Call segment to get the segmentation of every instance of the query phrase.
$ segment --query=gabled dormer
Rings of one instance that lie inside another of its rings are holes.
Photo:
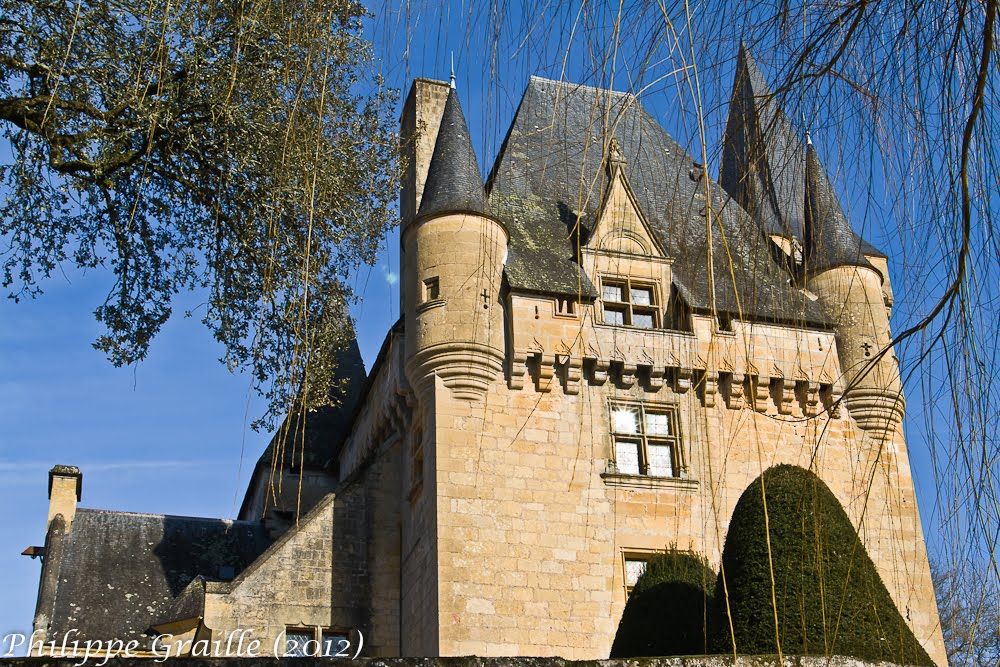
[[[626,172],[626,159],[617,140],[613,137],[609,142],[604,161],[606,183],[593,229],[580,251],[580,260],[585,272],[597,288],[598,296],[595,309],[595,320],[598,324],[646,329],[686,328],[683,303],[679,291],[672,286],[671,261],[633,191]]]
[[[585,245],[587,249],[613,255],[633,255],[645,258],[662,258],[666,256],[661,245],[653,233],[632,189],[625,172],[625,159],[617,139],[612,138],[609,144],[607,157],[605,163],[608,180],[594,228]]]

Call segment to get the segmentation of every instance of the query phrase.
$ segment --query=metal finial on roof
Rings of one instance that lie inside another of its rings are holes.
[[[451,52],[451,63],[450,84],[450,88],[456,89],[456,81],[454,65],[454,54],[455,53]]]
[[[809,130],[807,128],[805,135],[805,139],[807,147],[812,145],[811,135]]]

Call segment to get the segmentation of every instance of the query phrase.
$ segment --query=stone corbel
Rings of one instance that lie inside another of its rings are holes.
[[[736,410],[745,408],[745,374],[734,372],[730,376],[730,395],[728,408]]]
[[[774,382],[776,386],[776,394],[779,398],[777,406],[779,414],[786,415],[792,414],[795,398],[795,381],[775,377]]]
[[[551,392],[555,371],[556,356],[551,354],[540,354],[538,357],[538,392]]]
[[[619,370],[619,383],[625,388],[629,388],[635,385],[637,367],[636,365],[628,362],[619,360],[616,364]]]
[[[657,364],[655,360],[643,349],[639,362],[640,366],[648,370],[648,388],[654,391],[659,389],[663,386],[664,382],[663,378],[665,369]]]
[[[394,389],[396,394],[400,400],[404,401],[406,405],[411,411],[417,407],[418,403],[416,395],[403,372],[394,372]]]
[[[803,412],[806,417],[813,417],[817,415],[819,411],[819,396],[820,386],[818,382],[807,381],[805,383]]]
[[[631,387],[635,384],[637,368],[635,364],[631,364],[627,362],[623,362],[621,366],[621,373],[620,380],[622,385],[627,388]]]
[[[678,393],[685,393],[692,387],[693,371],[691,367],[680,367],[675,369],[675,391]]]
[[[592,384],[600,386],[606,383],[608,379],[608,365],[607,361],[602,360],[599,352],[592,345],[587,345],[583,357],[583,362],[589,369],[588,371]]]
[[[508,385],[510,389],[519,390],[524,388],[524,378],[527,371],[527,359],[537,353],[525,350],[515,350],[512,355],[510,363]]]
[[[570,355],[566,355],[562,364],[565,393],[568,395],[576,395],[580,393],[582,372],[582,359]]]
[[[600,359],[594,359],[592,363],[591,374],[591,381],[594,385],[599,386],[603,385],[608,381],[609,375],[609,366],[608,362]]]
[[[770,378],[767,376],[762,376],[758,375],[751,378],[751,385],[753,392],[753,396],[754,410],[761,412],[766,412],[770,393]]]
[[[831,416],[835,418],[840,418],[842,414],[841,409],[844,402],[843,397],[843,390],[839,383],[831,385],[830,395],[831,399],[830,412]]]
[[[648,385],[650,389],[654,391],[658,390],[664,386],[664,382],[665,368],[654,365],[649,367],[649,376]]]
[[[716,402],[716,397],[718,390],[718,375],[711,371],[704,371],[702,378],[702,390],[704,406],[710,408],[715,406]]]

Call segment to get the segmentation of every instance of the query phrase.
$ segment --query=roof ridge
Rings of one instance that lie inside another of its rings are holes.
[[[231,524],[250,525],[256,525],[260,522],[255,521],[236,519],[228,519],[216,517],[201,517],[195,516],[151,513],[90,508],[78,508],[77,513],[101,515],[115,515],[157,518],[182,519],[186,520],[210,522],[219,522]]]
[[[529,79],[529,86],[531,81],[538,81],[543,83],[556,85],[562,87],[577,89],[585,89],[620,97],[630,97],[637,98],[637,94],[627,91],[622,91],[585,84],[553,79],[536,75],[531,75]]]

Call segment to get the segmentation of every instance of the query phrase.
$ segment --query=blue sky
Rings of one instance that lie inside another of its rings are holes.
[[[47,471],[53,464],[79,465],[84,472],[83,507],[233,518],[240,505],[248,473],[270,437],[247,426],[262,411],[245,377],[231,374],[218,360],[223,351],[197,320],[171,319],[153,344],[148,359],[137,367],[114,369],[90,344],[101,333],[92,311],[103,300],[111,283],[107,275],[95,270],[86,275],[67,266],[46,284],[41,298],[19,304],[0,299],[0,519],[5,527],[0,540],[0,633],[31,628],[40,563],[18,555],[25,547],[44,543]],[[587,27],[586,39],[577,39],[567,60],[562,57],[569,39],[565,31],[551,31],[544,18],[532,24],[535,35],[495,52],[488,48],[489,23],[484,15],[460,3],[435,11],[426,7],[408,20],[386,11],[372,23],[380,66],[391,84],[405,93],[413,76],[447,79],[454,51],[459,91],[484,171],[491,164],[530,73],[625,89],[631,81],[657,79],[671,63],[641,75],[627,69],[628,53],[642,49],[646,36],[621,51],[615,65],[595,70],[586,54],[606,46],[610,26],[597,21]],[[391,234],[377,264],[355,275],[355,287],[364,300],[353,309],[363,356],[370,366],[388,328],[398,315],[396,234]],[[666,77],[642,97],[648,109],[690,150],[698,150],[691,114],[680,113],[689,99]],[[731,82],[731,64],[711,73],[705,80],[710,145],[718,141]],[[920,427],[910,419],[911,453],[926,527],[934,501],[926,448],[914,447]],[[876,221],[873,241],[895,257],[902,250],[891,242],[890,229]],[[919,392],[909,392],[909,414],[921,411]],[[519,25],[516,9],[511,9],[508,24]]]

